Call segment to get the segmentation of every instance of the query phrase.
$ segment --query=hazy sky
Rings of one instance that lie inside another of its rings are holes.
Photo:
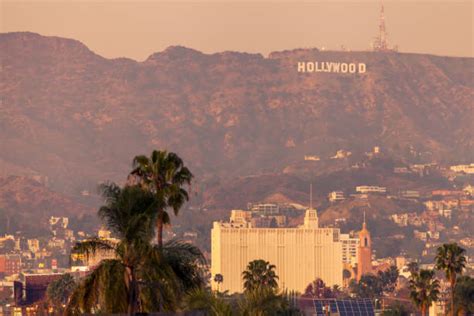
[[[206,52],[233,50],[267,54],[272,51],[305,47],[325,47],[329,49],[339,49],[343,44],[347,49],[358,50],[368,49],[378,29],[378,19],[381,1],[295,1],[291,2],[263,0],[257,3],[243,0],[199,1],[99,1],[74,0],[62,1],[25,1],[1,0],[1,32],[26,31],[77,39],[99,54],[106,57],[128,57],[138,60],[144,60],[154,52],[160,51],[171,45],[182,45]],[[474,56],[473,43],[473,22],[474,0],[466,1],[413,1],[394,0],[384,1],[387,29],[391,43],[398,45],[400,51],[456,56]]]

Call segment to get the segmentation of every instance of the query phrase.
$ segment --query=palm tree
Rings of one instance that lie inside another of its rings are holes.
[[[204,263],[201,252],[194,246],[175,241],[169,241],[161,250],[151,244],[154,234],[157,206],[161,203],[154,194],[137,186],[128,186],[121,188],[114,184],[110,184],[102,186],[102,193],[105,198],[105,205],[99,209],[99,216],[118,239],[117,242],[95,238],[77,243],[73,249],[75,253],[84,254],[86,259],[100,251],[108,251],[114,254],[114,259],[102,260],[89,276],[82,281],[73,293],[68,304],[68,313],[75,314],[96,312],[109,313],[127,313],[131,316],[137,311],[175,310],[177,303],[177,298],[185,292],[195,287],[202,286],[203,282],[200,273],[199,263]]]
[[[277,282],[278,278],[275,272],[275,265],[271,265],[268,261],[260,260],[250,261],[246,270],[242,274],[244,282],[244,287],[245,291],[251,291],[260,288],[268,288],[273,290],[279,287]]]
[[[453,243],[449,244],[444,244],[437,249],[437,254],[435,259],[436,263],[436,269],[445,271],[446,278],[450,284],[450,295],[451,301],[450,314],[454,315],[455,308],[454,295],[454,291],[456,284],[457,276],[462,274],[463,270],[466,265],[466,257],[464,256],[465,250],[457,245],[457,243]]]
[[[133,160],[133,169],[130,174],[132,177],[136,177],[142,187],[154,193],[160,202],[156,209],[157,242],[160,249],[163,245],[163,226],[170,223],[170,217],[166,210],[172,208],[176,216],[180,209],[189,198],[188,193],[183,187],[185,184],[190,185],[193,175],[184,164],[181,158],[176,154],[171,152],[154,150],[150,157],[143,155],[136,156]]]
[[[421,310],[422,316],[426,315],[427,310],[431,305],[434,302],[438,299],[439,291],[439,281],[434,278],[435,272],[434,270],[425,270],[423,269],[418,272],[413,273],[411,276],[409,285],[410,289],[410,296],[415,305]]]
[[[219,287],[221,283],[222,283],[224,279],[223,280],[223,275],[219,273],[215,275],[214,278],[214,282],[216,282],[218,287],[218,291],[219,291]]]

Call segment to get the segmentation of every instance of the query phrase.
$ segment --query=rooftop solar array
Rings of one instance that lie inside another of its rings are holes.
[[[314,299],[313,302],[315,312],[316,313],[312,315],[321,316],[329,315],[350,316],[374,316],[375,314],[373,305],[370,299],[350,299],[346,300],[326,299]]]

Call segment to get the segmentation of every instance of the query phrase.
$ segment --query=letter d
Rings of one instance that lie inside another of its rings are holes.
[[[359,63],[358,68],[359,68],[358,71],[360,73],[365,73],[366,71],[366,64],[364,63]]]

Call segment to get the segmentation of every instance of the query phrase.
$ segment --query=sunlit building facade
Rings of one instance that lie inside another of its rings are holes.
[[[292,290],[303,292],[308,284],[316,278],[322,278],[329,286],[336,285],[343,286],[342,273],[343,269],[342,252],[342,246],[339,240],[340,230],[336,228],[319,228],[317,212],[313,208],[306,211],[303,225],[296,228],[253,228],[251,223],[233,222],[226,223],[214,222],[212,230],[212,263],[211,268],[212,280],[212,287],[221,291],[241,292],[243,288],[242,273],[250,261],[260,259],[268,261],[276,266],[276,273],[279,277],[279,287],[283,289]],[[224,277],[222,283],[218,284],[213,281],[215,274],[220,274]]]

